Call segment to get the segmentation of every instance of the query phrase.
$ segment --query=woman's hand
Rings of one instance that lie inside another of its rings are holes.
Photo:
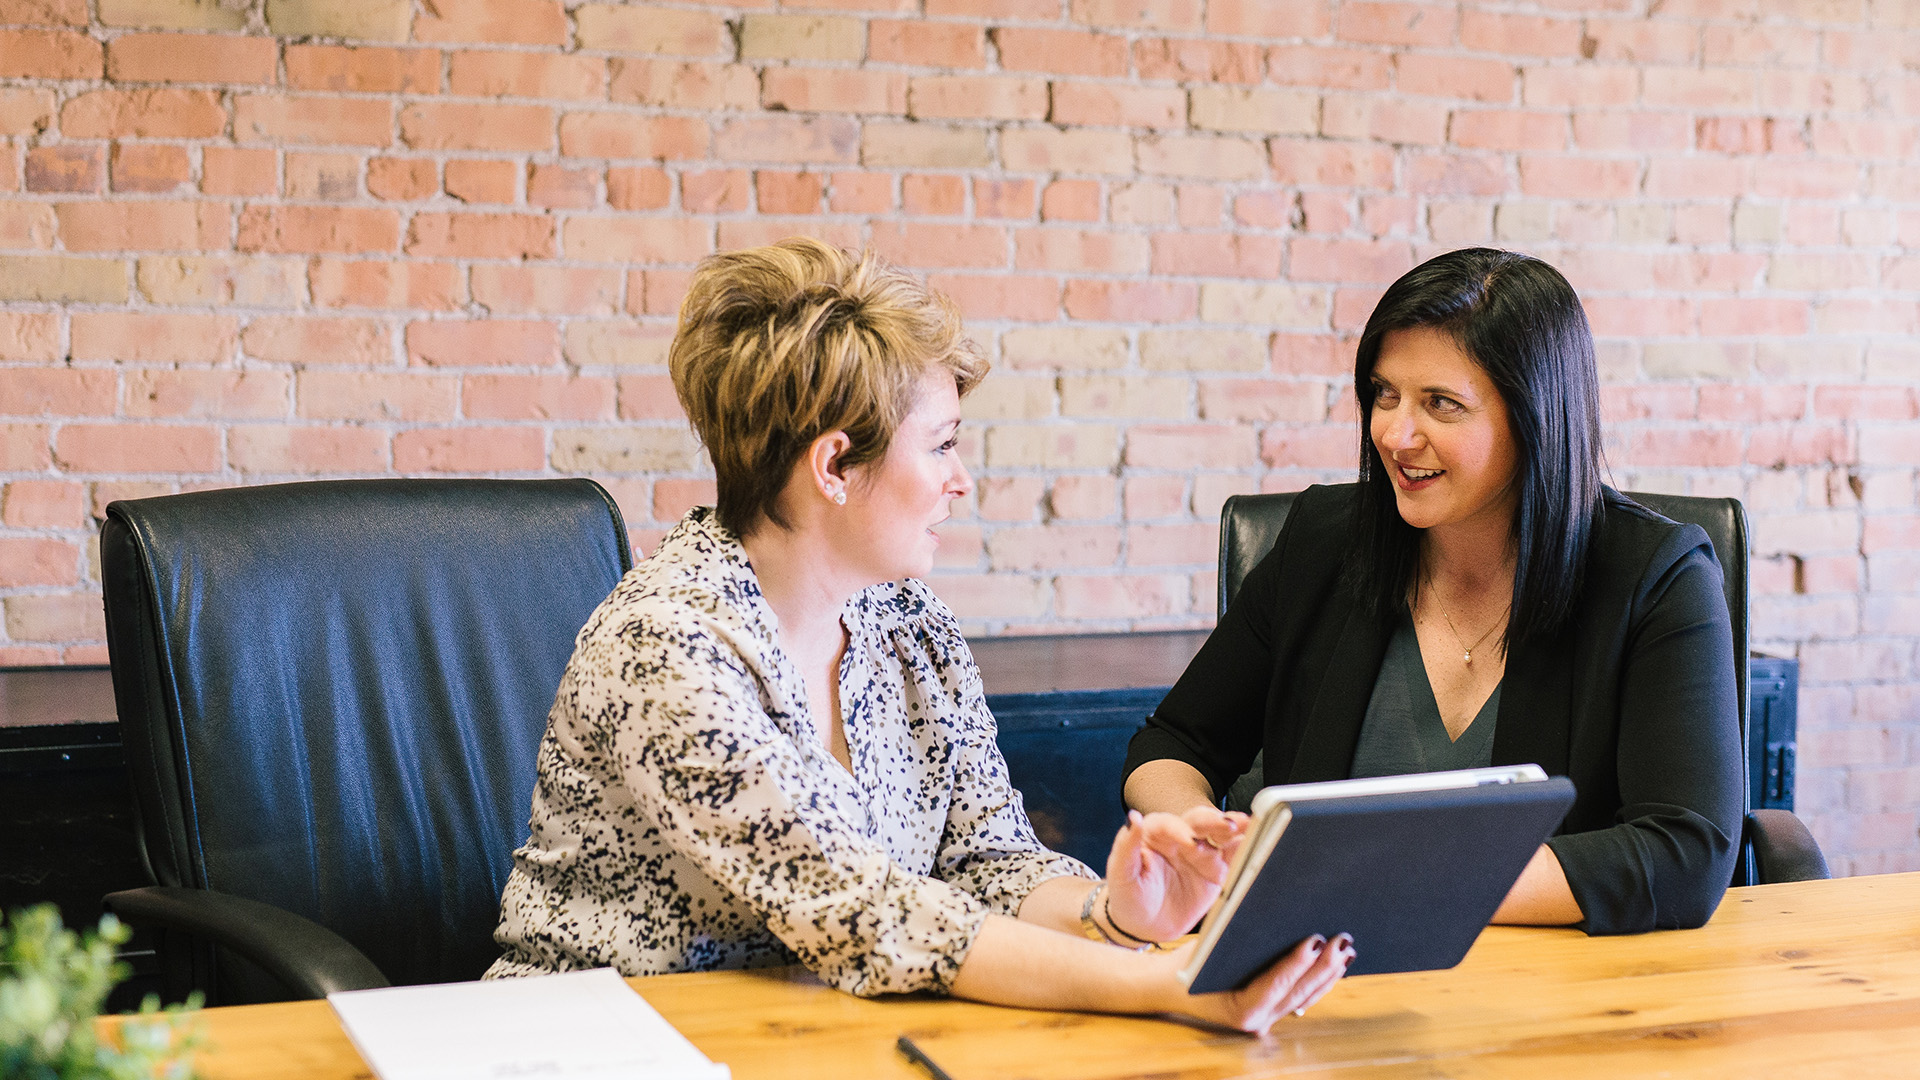
[[[1105,910],[1097,913],[1128,937],[1162,942],[1188,932],[1205,914],[1220,894],[1233,856],[1246,833],[1248,816],[1239,812],[1228,813],[1203,805],[1179,815],[1130,811],[1128,823],[1118,832],[1108,860]]]
[[[1263,1034],[1285,1015],[1297,1015],[1320,1000],[1344,974],[1356,955],[1351,938],[1343,932],[1330,941],[1318,935],[1303,941],[1241,990],[1199,995],[1186,994],[1182,986],[1180,999],[1166,1010],[1254,1034]],[[1190,942],[1157,958],[1169,961],[1176,972],[1188,963],[1198,942]]]

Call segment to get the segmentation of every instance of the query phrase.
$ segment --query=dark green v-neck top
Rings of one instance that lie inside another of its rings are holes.
[[[1491,764],[1494,734],[1501,693],[1498,685],[1457,741],[1449,737],[1434,695],[1410,616],[1403,616],[1390,639],[1363,719],[1349,775],[1354,778],[1486,767]]]

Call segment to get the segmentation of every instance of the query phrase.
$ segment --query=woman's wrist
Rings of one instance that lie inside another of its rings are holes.
[[[1136,952],[1152,949],[1157,943],[1130,935],[1119,929],[1112,919],[1110,908],[1111,892],[1106,881],[1100,880],[1085,894],[1080,910],[1080,925],[1084,936],[1091,940]]]

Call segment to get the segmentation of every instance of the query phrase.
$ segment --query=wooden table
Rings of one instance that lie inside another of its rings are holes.
[[[896,1036],[907,1032],[956,1078],[1218,1078],[1329,1075],[1345,1078],[1478,1077],[1870,1077],[1920,1074],[1920,873],[1733,889],[1708,928],[1595,940],[1567,930],[1491,928],[1454,971],[1348,979],[1304,1019],[1287,1021],[1262,1040],[1156,1020],[1024,1011],[933,999],[861,1000],[824,988],[798,970],[696,974],[631,980],[653,1005],[712,1058],[729,1063],[737,1080],[925,1079],[892,1049]],[[209,1010],[204,1016],[211,1047],[200,1059],[206,1080],[345,1080],[370,1076],[322,1001]]]

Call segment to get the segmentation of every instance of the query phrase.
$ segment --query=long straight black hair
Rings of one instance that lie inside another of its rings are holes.
[[[1362,597],[1384,618],[1403,611],[1419,570],[1420,531],[1406,524],[1397,510],[1393,482],[1370,437],[1373,371],[1385,338],[1394,331],[1425,327],[1446,333],[1488,374],[1506,405],[1516,446],[1518,500],[1511,539],[1517,554],[1511,610],[1504,645],[1551,639],[1566,622],[1580,595],[1588,546],[1602,497],[1602,457],[1598,381],[1590,326],[1576,294],[1564,276],[1539,258],[1488,248],[1468,248],[1440,255],[1407,272],[1387,290],[1369,318],[1358,345],[1353,379],[1359,408],[1361,498],[1356,512],[1353,575]]]

